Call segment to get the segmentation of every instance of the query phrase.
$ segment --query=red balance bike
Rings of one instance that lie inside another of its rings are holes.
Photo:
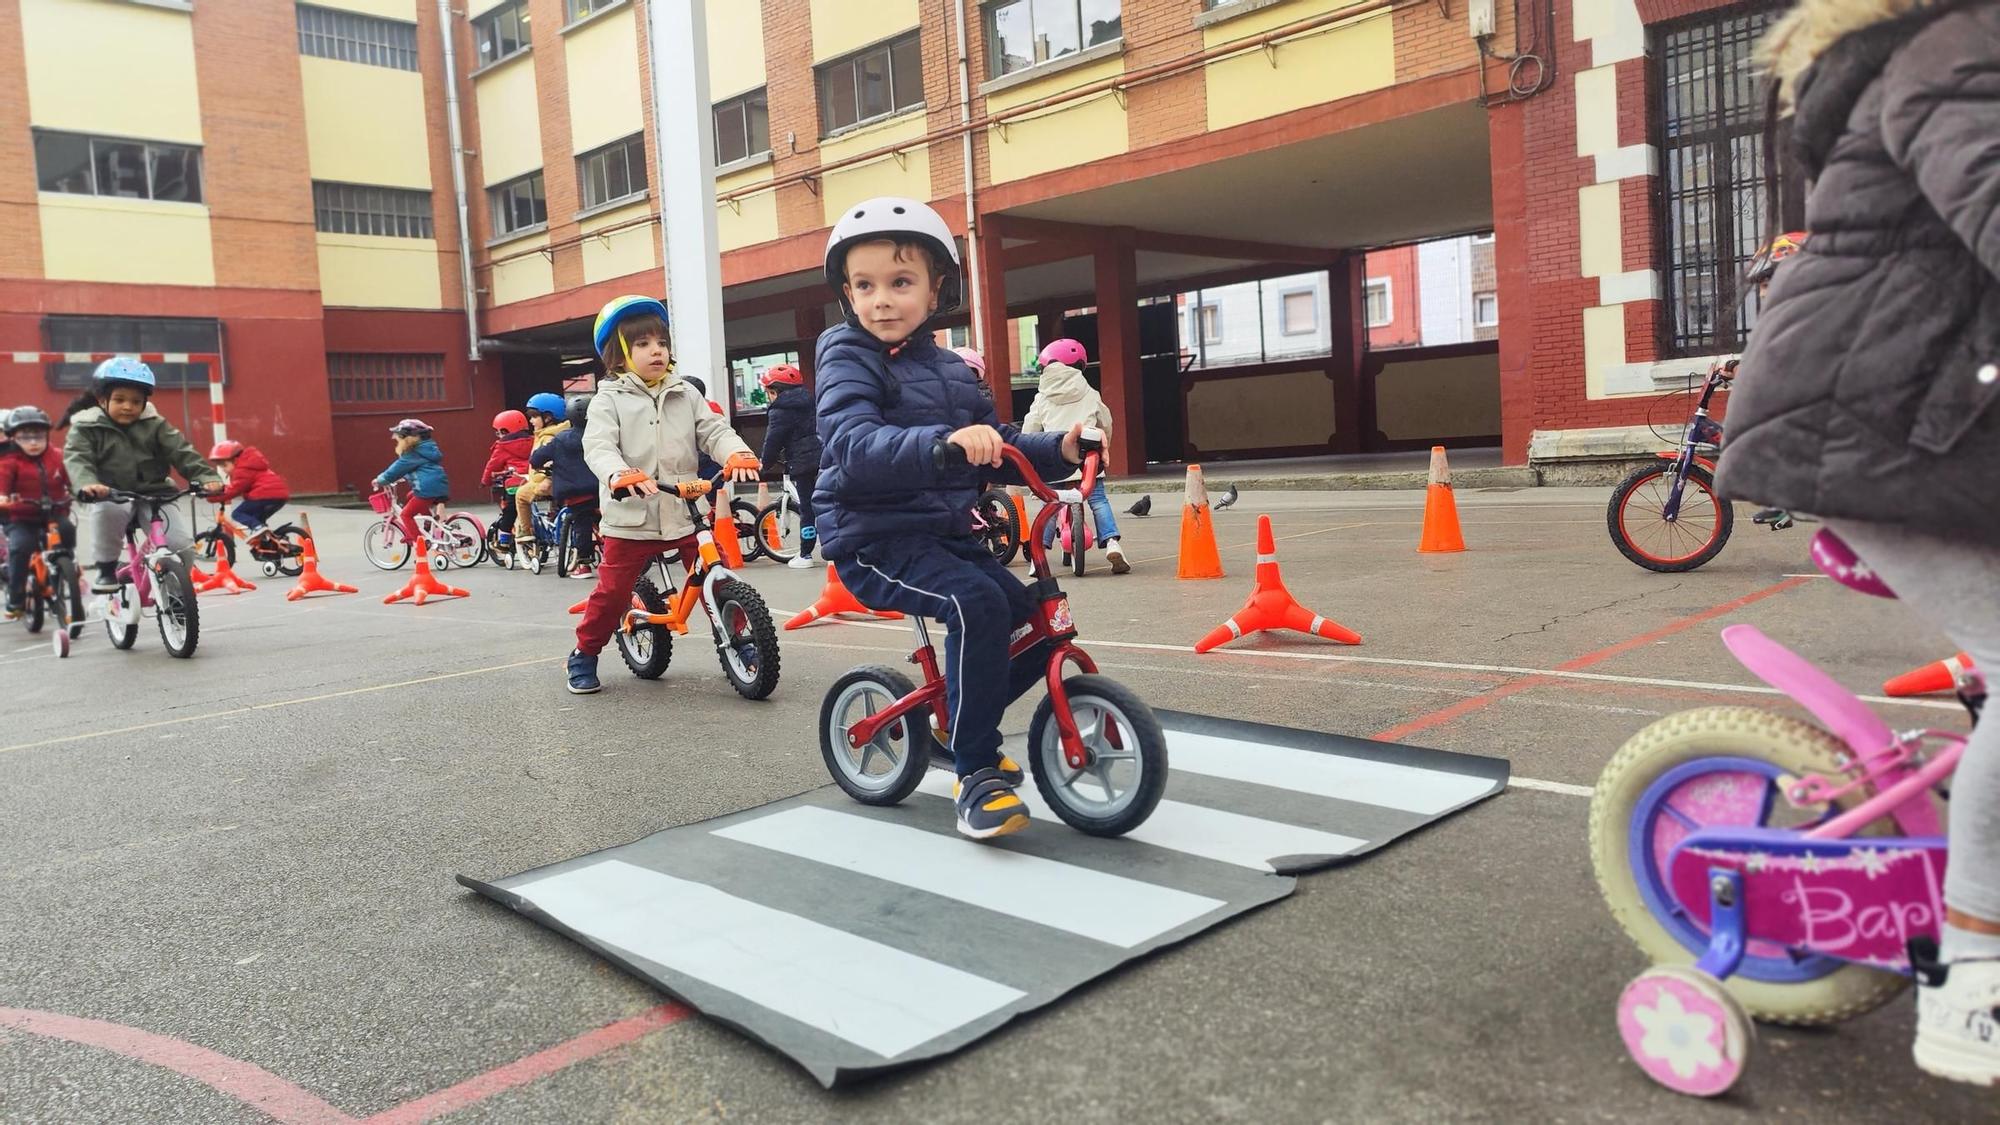
[[[1014,660],[1044,642],[1052,643],[1046,674],[1047,696],[1037,707],[1030,726],[1025,764],[1044,803],[1073,828],[1097,836],[1120,836],[1140,826],[1159,804],[1167,779],[1168,758],[1165,734],[1149,706],[1127,687],[1097,673],[1094,661],[1074,643],[1077,635],[1069,600],[1054,580],[1042,542],[1043,529],[1065,504],[1080,503],[1099,473],[1102,434],[1085,430],[1083,477],[1076,488],[1056,490],[1041,480],[1023,453],[1009,445],[1002,454],[1043,504],[1023,542],[1030,555],[1034,593],[1041,612],[1017,630],[1009,649]],[[896,805],[917,790],[934,759],[948,765],[951,759],[934,734],[947,726],[946,683],[923,618],[911,617],[918,644],[909,660],[923,671],[921,688],[893,666],[869,665],[850,670],[828,689],[821,711],[821,749],[832,778],[850,796],[866,805]],[[962,448],[940,442],[933,451],[941,468],[966,463]],[[1064,677],[1065,667],[1073,663],[1081,674]]]

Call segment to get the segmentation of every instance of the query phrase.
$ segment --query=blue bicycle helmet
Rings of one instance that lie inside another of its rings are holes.
[[[140,389],[149,395],[156,389],[157,383],[153,372],[147,364],[129,356],[116,356],[99,364],[93,373],[92,382],[93,390],[102,394],[117,386],[130,386]]]
[[[541,392],[530,397],[525,404],[525,410],[532,412],[537,412],[559,419],[565,416],[566,405],[562,396],[551,392]]]
[[[602,356],[615,334],[618,323],[630,316],[650,314],[656,316],[665,324],[671,324],[669,313],[664,304],[657,299],[641,295],[628,295],[615,298],[606,304],[597,315],[593,328],[593,343],[595,352]]]

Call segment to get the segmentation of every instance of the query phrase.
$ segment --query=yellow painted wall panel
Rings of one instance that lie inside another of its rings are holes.
[[[850,204],[880,195],[896,195],[927,201],[931,196],[927,148],[920,146],[904,151],[902,158],[886,157],[847,169],[825,173],[822,182],[822,204],[828,225]],[[878,125],[865,128],[820,143],[822,163],[827,164],[894,143],[912,141],[925,135],[926,119],[923,113],[911,113]]]
[[[314,6],[330,8],[360,13],[413,24],[417,20],[416,6],[418,0],[311,0]]]
[[[659,227],[653,223],[642,223],[598,236],[596,232],[646,216],[651,208],[650,200],[643,201],[594,216],[581,225],[580,232],[586,239],[581,245],[585,283],[589,284],[658,268]]]
[[[1578,143],[1577,154],[1582,157],[1613,153],[1619,146],[1616,72],[1614,67],[1606,66],[1576,73],[1574,80]]]
[[[479,124],[479,144],[484,180],[490,186],[543,167],[535,70],[529,53],[483,74],[475,82]]]
[[[1579,190],[1579,228],[1578,235],[1581,275],[1587,277],[1616,276],[1624,271],[1623,263],[1620,187],[1617,182],[1587,185]]]
[[[208,209],[203,205],[40,193],[38,199],[45,275],[48,279],[160,285],[211,286],[215,284]]]
[[[811,0],[813,43],[813,58],[816,63],[847,54],[919,25],[920,15],[917,0]],[[978,19],[976,6],[972,6],[974,19]]]
[[[546,295],[554,291],[553,271],[548,258],[542,254],[530,254],[523,257],[494,265],[491,270],[491,301],[495,306]],[[509,254],[548,245],[548,237],[544,234],[530,240],[517,240],[495,250],[496,254]]]
[[[316,180],[425,189],[432,187],[422,78],[416,72],[301,56],[310,174]]]
[[[1589,399],[1605,398],[1605,374],[1608,369],[1626,363],[1625,309],[1621,306],[1585,308],[1582,313],[1586,393]]]
[[[1116,98],[1109,94],[1084,99],[1066,108],[988,128],[991,180],[999,184],[1123,153],[1128,149],[1127,113]],[[988,112],[1000,112],[1124,73],[1123,56],[1115,56],[988,95]]]
[[[1395,82],[1394,21],[1385,9],[1334,29],[1279,43],[1274,56],[1260,49],[1213,62],[1206,69],[1206,98],[1209,129],[1219,129],[1389,86]],[[1205,30],[1205,46],[1214,47],[1327,10],[1326,4],[1295,0]]]
[[[509,3],[513,0],[472,0],[465,7],[466,19],[474,19],[489,12],[505,3]]]
[[[717,218],[719,245],[725,251],[776,239],[780,235],[775,192],[765,192],[728,203],[717,203]],[[770,181],[773,175],[770,165],[761,167],[718,178],[717,187],[719,194]]]
[[[103,0],[20,0],[31,123],[45,128],[145,139],[198,143],[202,138],[191,20],[187,13]]]
[[[706,0],[706,19],[711,100],[718,101],[766,85],[765,60],[760,4],[742,0]]]
[[[442,307],[440,273],[437,262],[438,246],[436,240],[345,235],[321,233],[316,236],[323,305],[335,307],[436,309]]]
[[[638,43],[634,11],[630,7],[593,22],[563,37],[569,86],[568,97],[573,151],[579,154],[640,132],[643,126],[638,63]]]

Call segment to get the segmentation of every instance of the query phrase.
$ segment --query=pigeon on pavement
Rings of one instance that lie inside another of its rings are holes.
[[[1151,507],[1151,501],[1150,494],[1146,494],[1128,508],[1127,514],[1139,517],[1145,517],[1149,515]]]
[[[1235,504],[1239,498],[1239,491],[1236,485],[1232,483],[1229,487],[1227,494],[1212,504],[1215,510],[1225,509]]]

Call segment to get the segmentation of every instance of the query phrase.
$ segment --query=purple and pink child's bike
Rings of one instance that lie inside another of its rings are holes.
[[[1713,1096],[1727,1091],[1746,1070],[1755,1037],[1752,1019],[1799,1026],[1831,1024],[1868,1011],[1897,996],[1909,984],[1911,940],[1934,941],[1943,923],[1942,885],[1946,851],[1940,812],[1966,736],[1942,730],[1893,731],[1860,700],[1810,663],[1746,624],[1723,630],[1724,643],[1746,668],[1808,711],[1819,724],[1749,707],[1711,707],[1671,715],[1646,728],[1620,748],[1597,782],[1589,814],[1595,874],[1615,918],[1656,965],[1629,983],[1618,1002],[1618,1025],[1630,1055],[1650,1078],[1684,1095]],[[1813,558],[1823,571],[1852,588],[1883,597],[1895,596],[1835,535],[1822,530],[1813,541]],[[1959,695],[1977,720],[1986,689],[1974,670],[1960,680]]]

